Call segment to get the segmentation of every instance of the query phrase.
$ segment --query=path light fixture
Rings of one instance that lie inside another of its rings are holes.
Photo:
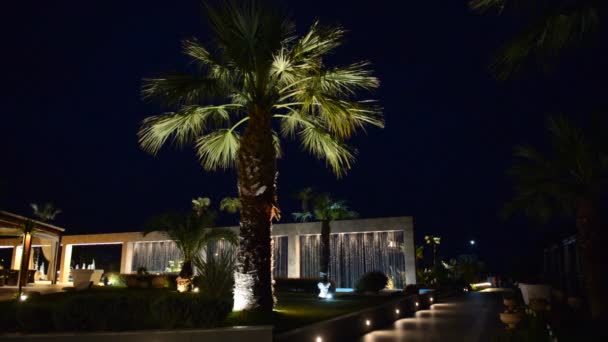
[[[23,294],[22,293],[19,297],[19,300],[22,302],[26,301],[28,297],[27,295]]]
[[[395,313],[398,314],[400,313],[400,310],[399,309],[395,309]]]
[[[371,321],[370,320],[366,320],[365,322],[366,326],[369,326],[367,327],[371,326]]]
[[[321,336],[317,336],[315,340],[315,342],[323,342],[323,340]]]
[[[435,300],[434,299],[433,297],[430,297],[429,300],[431,303]]]

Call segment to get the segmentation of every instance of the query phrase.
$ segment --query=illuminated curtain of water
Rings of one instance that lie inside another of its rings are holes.
[[[343,233],[331,234],[330,239],[331,256],[330,261],[330,278],[336,281],[336,287],[353,288],[358,280],[364,273],[372,271],[381,271],[391,278],[396,288],[402,288],[405,268],[404,257],[399,247],[403,242],[403,231],[387,231],[385,232]],[[320,241],[320,235],[307,235],[300,237],[301,246],[300,253],[301,271],[302,277],[315,278],[319,277]]]
[[[148,272],[153,273],[164,273],[168,272],[171,264],[177,265],[183,260],[183,256],[173,241],[157,241],[153,242],[138,242],[134,243],[132,264],[134,272],[140,267],[145,267]],[[287,277],[288,251],[287,236],[280,236],[278,237],[272,237],[275,260],[274,277]],[[225,241],[210,242],[207,247],[202,253],[203,258],[219,253],[223,250],[226,250],[236,254],[236,247],[231,245]]]

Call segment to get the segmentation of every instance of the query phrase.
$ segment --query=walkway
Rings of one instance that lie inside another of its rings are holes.
[[[473,342],[490,341],[492,336],[503,327],[498,318],[498,313],[502,308],[502,293],[469,293],[447,303],[434,304],[430,309],[418,311],[414,317],[402,319],[395,322],[392,329],[375,331],[365,335],[361,338],[360,342],[391,342],[396,341],[411,342],[452,341]]]
[[[49,293],[62,292],[64,287],[69,287],[72,283],[66,283],[54,285],[48,284],[39,284],[41,283],[33,284],[29,283],[28,286],[23,288],[25,294],[32,292],[36,292],[43,295]],[[14,298],[18,292],[18,286],[2,286],[0,289],[0,301],[5,300],[9,300]]]

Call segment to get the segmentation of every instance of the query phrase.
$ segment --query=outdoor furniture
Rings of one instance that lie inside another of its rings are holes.
[[[91,286],[96,284],[100,282],[104,271],[102,270],[97,270],[82,269],[78,270],[72,270],[73,284],[74,288],[78,290],[87,289]]]

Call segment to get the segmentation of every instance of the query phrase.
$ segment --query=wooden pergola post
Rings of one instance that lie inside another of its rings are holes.
[[[21,293],[22,287],[27,285],[27,278],[31,251],[32,241],[32,235],[30,232],[26,232],[23,236],[22,250],[21,263],[18,277],[19,293]]]

